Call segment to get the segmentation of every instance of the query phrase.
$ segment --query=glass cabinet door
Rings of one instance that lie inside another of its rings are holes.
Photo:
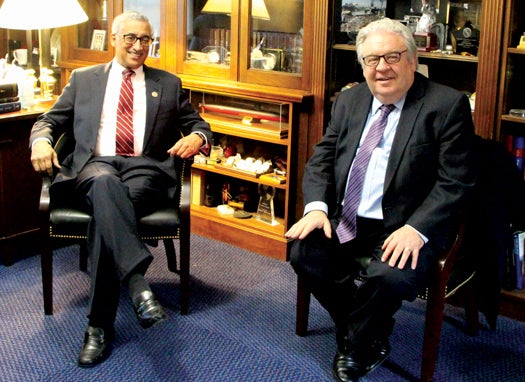
[[[241,33],[240,42],[242,54],[241,65],[241,81],[278,86],[283,86],[295,88],[301,88],[301,82],[303,71],[303,58],[305,53],[303,43],[305,32],[304,24],[305,4],[304,0],[251,0],[251,7],[246,6],[240,11],[248,13],[248,17],[241,18],[241,31],[249,31],[249,33]]]
[[[115,0],[79,0],[79,3],[88,16],[88,20],[83,23],[66,28],[71,32],[65,33],[61,33],[62,45],[62,58],[66,61],[107,62],[113,57],[113,50],[109,43],[111,22],[115,8]]]
[[[250,68],[301,74],[302,70],[303,24],[303,4],[299,1],[292,1],[252,0],[250,46]],[[272,17],[269,16],[272,11]]]
[[[260,84],[303,89],[303,63],[307,54],[311,54],[311,48],[303,46],[303,38],[307,38],[313,31],[303,29],[304,17],[312,1],[306,6],[303,0],[179,0],[177,30],[177,45],[185,47],[177,50],[177,72],[187,74]]]
[[[78,1],[88,16],[88,21],[77,26],[77,48],[104,51],[108,51],[108,36],[109,32],[108,13],[108,0],[92,1],[86,0]]]
[[[178,12],[178,41],[179,51],[177,68],[184,73],[210,77],[235,80],[234,71],[236,67],[237,37],[236,24],[237,26],[238,1],[234,0],[180,0],[186,3],[186,12]]]

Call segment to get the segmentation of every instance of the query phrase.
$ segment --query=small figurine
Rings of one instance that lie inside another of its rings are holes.
[[[222,194],[222,204],[227,205],[229,200],[233,199],[230,193],[230,184],[228,183],[223,183]]]
[[[430,3],[430,0],[422,0],[422,4],[421,11],[422,15],[417,23],[416,32],[431,32],[432,25],[436,22],[436,9],[434,5]]]

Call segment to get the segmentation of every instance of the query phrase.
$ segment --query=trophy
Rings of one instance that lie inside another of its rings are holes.
[[[258,190],[259,192],[260,198],[256,216],[256,219],[261,221],[272,225],[276,225],[278,223],[275,221],[274,206],[275,188],[267,185],[259,184]]]

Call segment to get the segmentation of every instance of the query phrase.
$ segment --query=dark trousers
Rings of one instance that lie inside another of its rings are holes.
[[[375,338],[387,338],[391,333],[394,323],[393,315],[400,309],[403,300],[412,301],[417,297],[417,292],[423,288],[425,275],[429,265],[434,261],[436,252],[427,244],[421,249],[416,270],[412,270],[409,263],[403,270],[380,261],[382,253],[381,246],[390,233],[385,230],[381,220],[357,218],[357,238],[348,243],[340,244],[333,228],[332,239],[326,238],[322,230],[316,230],[303,240],[297,240],[293,243],[290,255],[290,262],[296,273],[304,279],[307,287],[321,304],[329,313],[336,324],[337,332],[348,336],[351,346],[369,345]],[[359,275],[365,281],[358,283],[354,280]]]
[[[172,181],[149,160],[142,157],[95,157],[84,167],[77,178],[76,189],[92,216],[88,229],[87,240],[88,252],[91,259],[91,288],[88,314],[90,325],[108,328],[113,326],[117,312],[121,283],[126,280],[129,274],[138,270],[144,273],[152,260],[152,255],[140,238],[137,228],[137,219],[146,214],[166,200],[166,190]]]

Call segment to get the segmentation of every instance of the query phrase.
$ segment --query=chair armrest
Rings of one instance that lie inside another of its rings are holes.
[[[49,190],[52,182],[52,180],[50,176],[46,174],[42,176],[42,185],[40,194],[39,211],[40,213],[44,213],[48,214],[49,213],[50,201],[50,194]]]
[[[461,248],[464,230],[464,224],[460,224],[457,235],[451,247],[443,253],[439,259],[439,269],[449,275],[452,271],[452,269],[456,261],[457,254]]]
[[[188,159],[183,160],[180,176],[181,177],[180,181],[181,193],[180,191],[179,209],[181,217],[181,223],[185,219],[189,219],[190,212],[191,194],[191,165],[192,161]]]

